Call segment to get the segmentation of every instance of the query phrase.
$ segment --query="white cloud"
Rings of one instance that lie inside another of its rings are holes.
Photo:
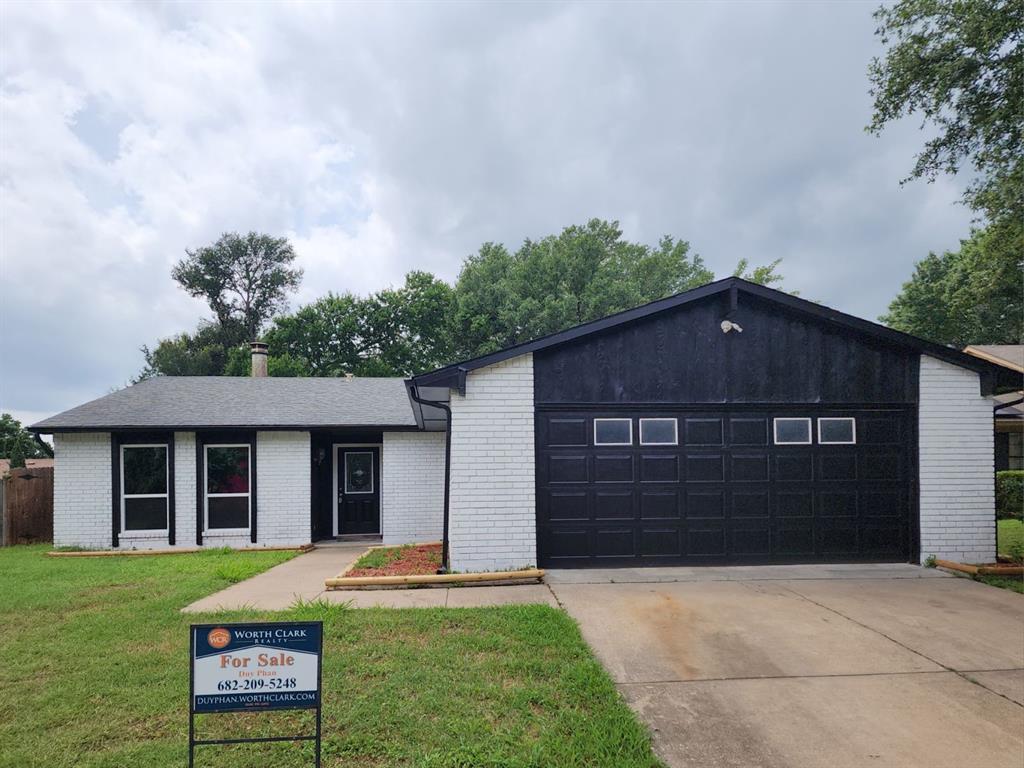
[[[206,308],[177,289],[168,272],[186,249],[210,242],[224,231],[253,229],[289,236],[307,273],[297,302],[334,290],[365,292],[399,282],[414,267],[454,279],[462,258],[488,239],[515,244],[594,216],[620,219],[630,237],[653,242],[663,233],[684,237],[721,273],[743,256],[759,264],[783,256],[787,287],[866,317],[879,313],[926,250],[952,247],[968,228],[968,213],[952,205],[960,190],[955,182],[897,187],[921,138],[912,126],[900,126],[879,140],[862,132],[870,111],[865,70],[876,44],[868,5],[343,4],[339,3],[88,4],[7,2],[0,12],[0,408],[47,414],[77,404],[124,382],[142,366],[138,346],[193,326]]]

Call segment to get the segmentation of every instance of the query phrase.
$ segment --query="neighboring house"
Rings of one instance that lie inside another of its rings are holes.
[[[90,547],[247,546],[293,545],[335,535],[381,534],[385,544],[445,539],[450,569],[465,571],[513,567],[872,561],[917,561],[931,554],[966,561],[993,560],[995,553],[992,394],[1020,387],[1019,376],[1001,366],[736,278],[729,279],[410,379],[156,377],[33,425],[33,432],[53,434],[57,458],[55,544]],[[265,372],[265,345],[254,344],[254,374]]]
[[[995,396],[995,471],[1010,470],[1024,470],[1024,391],[1017,391]],[[997,364],[1019,373],[1024,373],[1024,345],[979,345],[966,347],[964,352]]]
[[[51,458],[25,458],[25,469],[40,468],[52,468],[54,465],[54,460]],[[6,476],[10,470],[10,459],[0,459],[0,477]]]

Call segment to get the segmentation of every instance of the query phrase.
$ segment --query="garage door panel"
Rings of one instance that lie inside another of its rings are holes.
[[[774,493],[774,517],[779,518],[808,518],[813,517],[814,512],[813,491],[808,488],[791,487]]]
[[[588,419],[580,417],[573,418],[554,418],[545,421],[547,427],[544,441],[544,445],[561,447],[568,446],[577,446],[584,447],[588,445]]]
[[[690,455],[686,457],[686,471],[685,478],[687,482],[722,482],[724,478],[724,459],[722,455],[717,453]]]
[[[905,437],[903,425],[903,418],[897,417],[866,416],[857,420],[857,443],[863,445],[898,445],[902,446],[905,442]]]
[[[538,550],[540,563],[555,566],[791,562],[907,559],[910,552],[909,515],[913,499],[910,412],[891,409],[791,408],[764,412],[753,407],[702,411],[658,407],[577,411],[538,408],[537,451]],[[632,419],[633,443],[626,446],[594,446],[592,441],[594,418]],[[640,445],[640,418],[676,419],[679,445]],[[810,420],[812,443],[775,444],[771,420],[789,417]],[[855,426],[853,444],[820,444],[818,418],[852,418]]]
[[[582,558],[586,559],[590,557],[590,549],[588,532],[587,528],[573,527],[563,527],[555,528],[544,528],[546,548],[546,556],[554,560],[569,558]]]
[[[766,446],[768,442],[768,422],[766,418],[731,418],[729,422],[730,426],[730,443],[735,446]]]
[[[634,468],[633,455],[595,455],[594,460],[594,481],[598,483],[632,483],[634,479]]]
[[[664,490],[644,490],[640,492],[640,516],[642,520],[667,518],[674,519],[680,518],[679,490],[671,489]]]
[[[702,557],[720,557],[726,555],[726,537],[724,527],[708,527],[704,526],[698,527],[691,525],[686,530],[687,554],[691,556]]]
[[[635,517],[634,506],[634,493],[631,489],[618,491],[603,489],[594,490],[594,519],[599,520],[630,520]]]
[[[679,456],[672,454],[657,454],[653,455],[640,455],[640,482],[667,482],[676,483],[680,480],[679,463]]]
[[[888,481],[900,481],[902,464],[897,453],[886,453],[870,453],[862,455],[860,461],[860,471],[861,479],[871,481],[883,480]]]
[[[852,555],[857,553],[859,549],[858,534],[858,528],[855,521],[828,521],[818,523],[816,548],[818,552],[828,555],[848,554]]]
[[[552,455],[548,457],[547,472],[550,483],[585,483],[589,481],[587,456],[579,455]]]
[[[742,527],[744,528],[734,528],[730,533],[730,552],[736,556],[765,557],[771,554],[771,536],[770,529],[766,527],[754,528]]]
[[[685,418],[684,423],[685,445],[723,446],[723,426],[721,418],[714,418],[700,417],[698,418]]]
[[[550,521],[569,521],[588,520],[590,512],[590,507],[587,491],[551,491],[546,494],[544,507],[547,511],[546,518]]]
[[[647,557],[677,558],[683,555],[681,544],[681,527],[653,527],[645,526],[640,529],[640,555]]]
[[[781,482],[808,482],[814,479],[814,463],[813,456],[809,453],[786,453],[775,454],[775,472],[774,479]]]
[[[687,491],[685,515],[687,519],[721,519],[725,517],[725,490],[707,489]]]
[[[814,531],[812,527],[795,527],[783,525],[776,525],[773,532],[773,552],[784,556],[797,557],[804,557],[815,553]]]
[[[825,481],[857,481],[857,456],[852,453],[820,455],[818,464],[818,479]]]
[[[615,557],[636,556],[634,542],[634,530],[633,526],[613,527],[602,526],[593,530],[591,534],[592,551],[598,557]]]
[[[732,482],[740,483],[767,482],[769,478],[769,458],[767,454],[732,454],[730,468]]]
[[[766,489],[744,489],[742,490],[733,490],[730,495],[731,506],[730,511],[730,516],[735,519],[740,518],[758,518],[769,519],[771,514],[770,492]]]
[[[858,513],[858,501],[859,495],[856,490],[829,490],[818,492],[817,503],[817,513],[819,517],[829,518],[836,517],[856,517]]]

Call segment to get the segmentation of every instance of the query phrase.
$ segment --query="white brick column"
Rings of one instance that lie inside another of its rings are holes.
[[[533,367],[532,354],[526,354],[468,373],[465,397],[453,392],[451,401],[452,423],[449,530],[451,568],[458,571],[487,571],[521,567],[536,564],[535,477]]]
[[[194,432],[178,432],[174,434],[175,442],[174,446],[175,530],[176,547],[194,547],[196,543],[196,518],[197,514],[196,483],[196,437]]]
[[[112,494],[111,433],[54,433],[55,472],[54,477],[54,546],[71,546],[87,548],[110,548],[112,533]]]
[[[443,531],[445,432],[384,432],[381,456],[381,518],[383,542],[389,545],[435,541],[441,540]]]
[[[283,432],[257,432],[257,546],[284,546],[308,543],[311,539],[311,468],[310,435],[307,431]]]
[[[927,356],[922,356],[920,364],[919,442],[920,510],[920,553],[922,561],[931,555],[944,559],[970,563],[994,561],[996,553],[994,501],[994,446],[992,401],[980,395],[979,374]]]

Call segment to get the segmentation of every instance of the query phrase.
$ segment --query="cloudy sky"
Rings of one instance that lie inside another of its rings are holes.
[[[0,407],[30,422],[120,387],[143,366],[139,346],[193,327],[206,308],[177,289],[168,272],[186,249],[208,243],[225,231],[256,230],[289,236],[307,273],[296,305],[332,290],[365,292],[396,283],[413,267],[454,279],[462,259],[487,239],[514,245],[596,216],[620,220],[629,238],[653,243],[664,233],[687,239],[717,273],[727,273],[742,256],[757,264],[782,257],[786,288],[863,317],[876,318],[926,252],[954,247],[970,226],[955,181],[899,186],[922,139],[915,121],[894,127],[879,140],[862,131],[870,115],[866,66],[877,49],[871,3],[445,4],[223,3],[8,3],[0,12]]]

